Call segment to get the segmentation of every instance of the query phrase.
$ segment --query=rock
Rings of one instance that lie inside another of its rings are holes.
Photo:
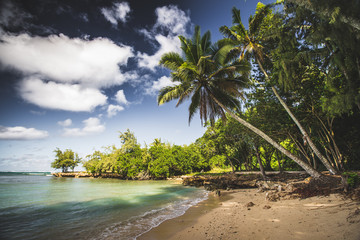
[[[255,204],[252,202],[250,202],[245,205],[245,206],[249,208],[254,206]]]
[[[266,205],[262,208],[265,209],[270,209],[272,207],[268,205]]]

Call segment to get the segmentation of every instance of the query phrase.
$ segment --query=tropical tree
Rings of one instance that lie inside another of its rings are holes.
[[[56,157],[54,161],[51,163],[51,167],[57,169],[62,169],[62,172],[67,172],[69,168],[73,171],[74,171],[74,169],[81,161],[81,160],[76,152],[75,154],[72,150],[68,149],[66,149],[63,153],[58,147],[57,149],[53,151],[56,153]]]
[[[203,123],[209,119],[212,124],[215,122],[215,118],[220,116],[224,120],[226,120],[226,113],[243,125],[261,137],[298,164],[308,173],[315,178],[320,178],[321,174],[299,158],[284,148],[263,132],[234,113],[239,109],[239,99],[242,95],[242,89],[246,86],[249,67],[244,58],[236,61],[227,61],[226,53],[228,52],[230,46],[226,40],[220,41],[213,45],[211,43],[209,30],[202,37],[200,31],[200,27],[196,26],[192,39],[179,36],[181,43],[181,48],[184,55],[183,58],[180,54],[172,52],[164,54],[160,60],[160,64],[171,70],[171,78],[179,85],[166,87],[160,90],[158,97],[158,104],[160,105],[178,98],[177,106],[182,103],[187,99],[191,98],[191,102],[189,108],[189,123],[198,110]]]
[[[220,30],[227,38],[231,39],[236,46],[232,49],[231,54],[232,58],[238,56],[240,61],[245,58],[253,58],[263,74],[267,83],[271,83],[270,77],[264,67],[264,63],[267,59],[269,61],[265,52],[262,43],[266,41],[268,36],[264,33],[264,25],[269,31],[267,24],[269,24],[269,15],[272,21],[277,19],[271,14],[271,9],[272,5],[265,5],[261,3],[258,3],[255,15],[249,17],[249,29],[247,30],[243,25],[240,14],[240,10],[234,7],[232,10],[233,27],[222,26]],[[289,107],[281,97],[277,90],[273,85],[271,88],[278,100],[299,129],[303,136],[304,140],[308,143],[312,150],[328,170],[333,174],[337,172],[327,159],[318,149],[303,126],[302,125],[292,112]]]

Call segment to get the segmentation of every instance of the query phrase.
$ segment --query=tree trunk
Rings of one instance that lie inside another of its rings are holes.
[[[230,158],[227,157],[227,158],[230,163],[232,170],[233,173],[235,173],[235,170],[232,162]]]
[[[263,180],[266,180],[266,175],[263,164],[261,160],[261,159],[258,147],[257,145],[253,146],[255,147],[255,151],[257,160],[258,162],[262,177],[263,177]]]
[[[279,173],[282,173],[283,171],[283,169],[281,165],[280,157],[277,151],[276,151],[275,155],[276,153],[277,162],[278,160]]]
[[[224,109],[230,116],[236,120],[241,124],[249,129],[262,138],[282,153],[291,159],[304,169],[308,174],[314,178],[321,178],[322,175],[308,164],[304,162],[298,157],[294,155],[272,139],[267,135],[263,132],[252,125],[235,114],[230,110],[227,108],[215,98],[214,99],[218,105]]]
[[[301,133],[312,150],[315,154],[329,171],[332,174],[336,174],[337,172],[333,166],[330,163],[321,153],[317,148],[301,124],[293,114],[287,105],[282,99],[278,93],[275,87],[272,86],[271,88],[280,103],[297,126],[299,129]],[[270,82],[270,79],[259,60],[257,58],[257,62],[261,70],[265,76],[267,82]]]

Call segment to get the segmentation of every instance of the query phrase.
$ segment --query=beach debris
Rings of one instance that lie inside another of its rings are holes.
[[[255,204],[252,202],[250,202],[245,205],[245,206],[249,208],[254,206]]]
[[[279,198],[279,196],[276,191],[268,191],[265,196],[265,200],[268,201],[276,202]]]
[[[270,209],[272,207],[270,205],[266,205],[262,208],[265,209]]]
[[[221,191],[217,189],[215,192],[215,196],[216,194],[219,198],[221,195]]]

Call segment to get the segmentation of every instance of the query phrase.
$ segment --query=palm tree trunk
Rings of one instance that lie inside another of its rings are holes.
[[[312,150],[315,154],[320,160],[331,174],[337,174],[337,171],[330,163],[321,153],[317,148],[301,124],[293,114],[287,105],[282,99],[278,93],[275,87],[272,86],[271,88],[280,103],[294,122],[296,124],[304,138],[309,145]],[[267,82],[270,82],[270,79],[259,60],[257,58],[257,62],[261,70],[265,76]]]
[[[263,178],[263,180],[266,180],[266,175],[262,161],[260,155],[259,150],[257,145],[255,145],[255,150],[256,156],[259,166],[261,174]]]
[[[235,114],[221,103],[215,98],[214,99],[218,105],[224,109],[230,116],[236,120],[241,124],[249,129],[262,138],[282,153],[291,159],[304,169],[308,174],[314,178],[321,178],[322,175],[308,164],[304,162],[298,157],[294,155],[272,139],[267,135],[263,132],[246,121],[241,118]]]

